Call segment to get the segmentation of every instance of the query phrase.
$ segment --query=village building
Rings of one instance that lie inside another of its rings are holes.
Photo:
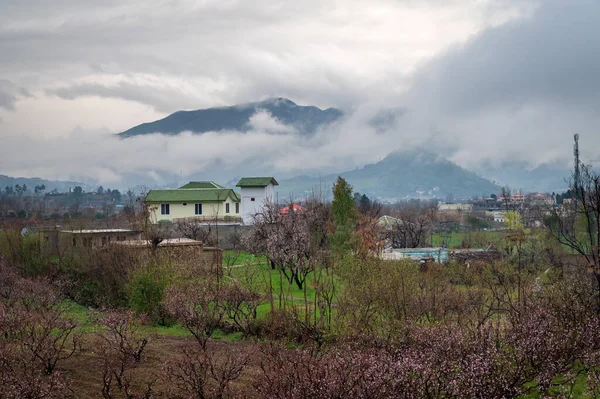
[[[274,203],[275,199],[275,188],[278,184],[274,177],[243,177],[235,186],[240,187],[241,193],[242,214],[241,216],[244,224],[251,224],[254,216],[267,203]]]
[[[84,229],[80,230],[60,230],[60,240],[69,243],[74,247],[100,248],[105,247],[112,243],[136,240],[141,239],[141,232],[139,231],[126,229]]]
[[[458,212],[471,213],[473,210],[473,204],[463,203],[441,203],[437,205],[440,212]]]
[[[150,190],[145,199],[149,205],[150,219],[154,224],[161,221],[169,221],[174,222],[179,220],[192,219],[200,221],[229,222],[239,222],[241,215],[241,206],[240,195],[233,190],[225,188],[211,181],[196,181],[187,184],[177,189],[155,190]]]

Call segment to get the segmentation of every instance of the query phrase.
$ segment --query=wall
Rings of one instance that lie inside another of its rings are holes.
[[[156,248],[156,255],[164,259],[185,269],[192,278],[196,274],[205,271],[217,272],[221,273],[222,263],[222,250],[217,248],[209,247],[205,247],[201,245],[175,245],[171,246],[160,246]],[[149,246],[131,246],[130,249],[138,254],[142,260],[146,261],[152,254],[151,250]]]
[[[273,184],[269,184],[267,187],[241,187],[242,206],[242,217],[244,224],[252,224],[252,216],[261,210],[267,200],[274,201],[274,188]],[[250,201],[253,197],[256,201]]]
[[[233,246],[231,238],[236,234],[241,235],[242,238],[251,227],[247,225],[238,225],[233,224],[229,225],[219,225],[218,228],[219,237],[218,242],[218,247],[222,249],[233,249]],[[215,227],[212,228],[215,229]]]
[[[229,196],[225,201],[219,202],[202,202],[202,215],[195,215],[195,203],[187,203],[187,205],[183,205],[183,203],[170,203],[170,215],[163,215],[160,213],[161,209],[160,204],[151,204],[151,219],[153,223],[162,220],[167,220],[172,221],[179,218],[190,218],[197,217],[209,219],[213,219],[217,217],[222,218],[227,216],[234,217],[240,217],[243,208],[240,204],[240,213],[235,213],[235,202]],[[226,204],[229,204],[230,208],[230,212],[226,214]]]
[[[87,233],[70,232],[60,231],[56,245],[69,245],[77,247],[82,247],[99,248],[107,246],[112,242],[136,240],[141,239],[141,232],[137,231],[121,231],[117,232],[111,231]],[[49,239],[52,234],[48,233]]]

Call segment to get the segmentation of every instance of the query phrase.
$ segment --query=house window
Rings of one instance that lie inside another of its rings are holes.
[[[225,212],[226,210],[226,213],[230,213],[230,204],[228,203],[224,204],[226,205],[225,209],[226,208]]]
[[[170,204],[161,204],[161,215],[169,215],[170,213]]]
[[[117,241],[126,241],[126,236],[117,236]]]
[[[183,206],[187,206],[187,202],[186,204],[184,201]]]
[[[202,215],[202,204],[195,204],[195,215]]]
[[[239,212],[239,203],[236,203],[235,206],[235,213],[238,214]]]
[[[253,197],[252,196],[250,200],[253,202],[255,201],[255,198]]]

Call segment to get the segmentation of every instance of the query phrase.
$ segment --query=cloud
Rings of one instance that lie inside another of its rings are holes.
[[[447,46],[467,39],[487,26],[520,17],[522,5],[509,2],[453,1],[398,2],[394,0],[358,0],[340,3],[334,0],[308,0],[301,3],[283,0],[259,0],[251,2],[236,0],[178,1],[105,0],[90,2],[61,0],[48,7],[40,0],[14,3],[0,0],[0,74],[37,94],[53,93],[76,102],[89,96],[101,96],[106,99],[120,99],[147,104],[164,114],[187,108],[200,108],[256,101],[272,97],[287,97],[301,103],[327,107],[353,108],[365,102],[368,96],[379,97],[386,91],[406,88],[405,75],[419,63]],[[145,121],[136,119],[129,105],[118,110],[120,120],[130,113],[128,124],[119,127],[119,132]],[[83,126],[96,110],[79,113],[79,124]],[[56,114],[46,126],[57,126],[63,115]],[[66,134],[75,126],[64,123],[61,134]]]
[[[124,140],[103,132],[78,129],[69,136],[41,139],[25,136],[0,137],[4,155],[0,167],[6,175],[34,175],[42,177],[58,177],[62,179],[85,179],[123,187],[130,184],[131,179],[148,184],[162,184],[172,181],[181,174],[185,176],[202,176],[223,182],[241,174],[264,173],[290,176],[299,171],[343,170],[354,167],[365,158],[374,160],[385,155],[389,147],[388,136],[376,132],[374,128],[358,125],[358,118],[344,121],[340,124],[309,137],[299,136],[293,127],[286,126],[266,113],[259,111],[252,119],[250,130],[246,132],[227,131],[196,134],[188,132],[175,136],[157,134],[137,136]]]
[[[297,130],[292,126],[288,126],[283,123],[279,120],[271,115],[267,110],[259,110],[250,117],[249,124],[251,128],[255,131],[264,131],[269,133],[280,134],[290,134],[297,133]]]
[[[51,95],[55,95],[63,99],[74,100],[83,97],[93,97],[114,98],[132,101],[151,106],[158,112],[168,113],[178,109],[195,109],[198,101],[193,96],[189,95],[179,88],[160,87],[145,85],[141,85],[124,82],[119,82],[118,84],[111,86],[95,83],[84,83],[47,90],[47,94]]]
[[[30,97],[31,95],[25,88],[19,87],[12,82],[7,80],[0,79],[0,108],[3,108],[9,111],[14,111],[17,103],[20,98],[26,97]]]
[[[40,173],[68,176],[72,169],[84,170],[85,176],[125,181],[131,171],[165,183],[165,174],[234,175],[240,171],[261,170],[284,174],[341,170],[376,161],[394,149],[426,146],[467,167],[523,162],[533,166],[546,162],[569,165],[573,132],[581,135],[583,160],[597,160],[600,90],[600,24],[600,3],[593,1],[426,1],[358,0],[345,3],[311,0],[302,3],[273,0],[246,1],[169,1],[148,5],[140,0],[85,2],[61,0],[50,9],[41,7],[41,0],[19,5],[9,1],[0,16],[0,73],[19,87],[26,87],[34,98],[0,88],[0,144],[11,157],[0,160],[3,173],[23,174]],[[116,132],[160,118],[173,111],[256,101],[281,95],[302,104],[343,108],[349,116],[341,123],[303,139],[266,113],[255,114],[248,133],[231,132],[169,137],[154,135],[122,142],[97,130]],[[77,124],[95,134],[69,134]]]
[[[516,20],[484,31],[462,45],[455,46],[416,70],[411,79],[411,89],[400,99],[408,109],[404,121],[406,130],[414,129],[429,138],[445,141],[453,151],[453,159],[461,164],[475,168],[483,162],[525,161],[531,165],[559,161],[566,165],[571,156],[572,135],[579,131],[586,149],[585,156],[591,158],[600,146],[600,136],[595,131],[600,121],[596,107],[600,100],[600,77],[597,72],[600,68],[600,29],[597,19],[600,14],[600,2],[584,0],[568,3],[552,0],[542,3],[530,17]]]

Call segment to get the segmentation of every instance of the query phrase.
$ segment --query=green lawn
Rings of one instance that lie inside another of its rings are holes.
[[[266,262],[266,257],[258,257],[246,251],[224,250],[223,253],[223,265],[227,267],[233,265],[241,265],[251,263],[255,263]]]
[[[449,248],[458,248],[462,246],[463,242],[471,244],[468,247],[475,248],[482,248],[487,247],[488,243],[498,243],[504,236],[504,231],[461,231],[449,233],[441,233],[437,232],[432,235],[432,246],[437,247],[444,246],[444,244]]]

